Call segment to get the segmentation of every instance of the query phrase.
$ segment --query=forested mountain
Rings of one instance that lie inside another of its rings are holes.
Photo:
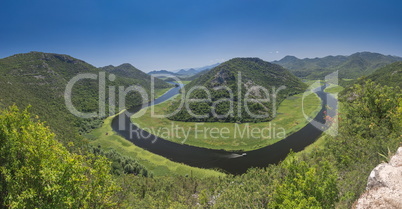
[[[390,86],[394,86],[394,87],[398,86],[402,89],[402,62],[396,62],[391,64],[390,64],[383,67],[377,70],[373,73],[371,75],[367,76],[367,79],[370,79],[375,82],[384,85]]]
[[[202,71],[194,75],[184,78],[183,80],[187,80],[190,81],[194,80],[199,77],[207,73],[210,69],[208,69],[203,71]]]
[[[70,113],[66,106],[64,96],[67,84],[71,79],[81,73],[89,73],[99,76],[101,70],[83,61],[66,55],[36,52],[22,54],[17,54],[0,60],[0,106],[4,108],[13,104],[23,108],[29,105],[32,105],[31,111],[47,122],[56,134],[58,140],[70,140],[79,143],[83,140],[77,139],[78,131],[84,133],[98,126],[101,122],[101,118],[85,119],[77,117]],[[72,93],[72,103],[80,112],[97,112],[99,108],[99,79],[84,79],[79,81],[73,86]],[[123,86],[126,88],[131,85],[139,84],[150,94],[150,81],[149,76],[142,72],[128,68],[124,68],[125,71],[120,71],[109,67],[107,70],[117,74],[114,81],[110,81],[106,72],[106,92],[108,92],[108,86],[116,86],[116,101],[118,101],[118,86]],[[140,104],[143,102],[136,92],[128,93],[126,102],[127,107]],[[105,104],[106,102],[106,116],[108,113],[108,93],[106,93]],[[168,87],[168,84],[164,84],[158,79],[158,87]],[[123,72],[128,74],[123,76]]]
[[[129,175],[113,176],[109,175],[110,164],[104,158],[92,155],[84,156],[69,153],[52,139],[52,133],[39,122],[31,118],[27,111],[19,111],[14,107],[0,112],[0,173],[0,207],[34,206],[38,208],[67,208],[71,207],[88,208],[253,208],[351,208],[354,201],[365,191],[367,178],[374,167],[379,163],[387,159],[386,153],[393,152],[401,142],[402,108],[401,94],[390,87],[378,85],[368,81],[362,85],[355,85],[350,91],[355,98],[349,100],[350,95],[341,95],[343,103],[342,119],[333,122],[339,122],[339,134],[335,138],[325,134],[320,140],[322,144],[299,155],[291,154],[285,161],[262,168],[253,168],[243,175],[233,176],[201,178],[177,175],[156,177],[144,177],[140,175]]]
[[[361,52],[346,56],[329,56],[321,58],[312,58],[299,59],[293,56],[287,56],[282,59],[278,61],[272,62],[282,66],[291,71],[292,73],[301,78],[316,79],[321,79],[332,72],[339,70],[339,78],[345,78],[354,79],[364,75],[368,75],[373,72],[377,69],[391,63],[398,61],[402,61],[401,57],[392,56],[388,55],[388,56],[377,53],[365,52]]]
[[[102,67],[99,69],[113,74],[121,77],[122,78],[130,79],[130,82],[133,82],[133,84],[143,86],[149,88],[151,80],[151,76],[141,71],[130,64],[129,63],[125,63],[116,67],[112,65]],[[155,79],[154,82],[155,88],[165,88],[169,87],[169,84],[159,79]]]
[[[274,116],[274,110],[282,100],[290,95],[296,94],[305,90],[306,86],[296,77],[279,65],[269,63],[257,58],[234,58],[212,69],[186,85],[185,89],[188,91],[194,87],[201,86],[206,88],[211,94],[211,101],[200,103],[189,103],[190,109],[197,115],[206,115],[202,118],[196,118],[191,116],[184,107],[176,114],[169,119],[184,121],[219,121],[236,122],[255,121],[253,122],[271,120]],[[186,98],[195,99],[207,99],[208,96],[205,90],[197,89],[190,93]],[[247,104],[251,114],[246,111],[244,103],[244,99],[246,96],[250,99],[266,99],[266,101],[248,101]],[[171,106],[169,112],[178,109],[178,102]],[[273,93],[279,92],[275,100],[273,98]],[[257,118],[251,115],[259,115],[264,117]],[[278,90],[282,86],[287,87],[282,90]],[[218,115],[224,117],[215,117],[214,112]],[[266,89],[268,93],[264,92],[262,88]],[[240,111],[238,111],[238,104],[240,104]],[[216,89],[223,86],[223,89]],[[221,99],[227,99],[225,102]],[[233,108],[230,107],[232,102]]]
[[[65,148],[80,147],[78,140],[65,147],[55,141],[51,129],[56,130],[56,138],[65,137],[75,137],[72,127],[81,125],[66,113],[63,97],[66,82],[78,73],[98,73],[99,69],[69,56],[34,52],[16,55],[0,60],[0,98],[2,108],[14,102],[19,106],[33,105],[31,110],[19,110],[14,106],[0,110],[0,207],[7,208],[199,208],[351,208],[354,201],[365,191],[367,178],[374,167],[381,162],[400,145],[402,133],[402,106],[401,91],[397,89],[401,66],[401,62],[391,64],[377,71],[368,77],[376,82],[366,81],[349,87],[339,95],[342,108],[338,119],[326,116],[327,121],[339,124],[338,135],[333,137],[324,134],[315,145],[302,153],[292,154],[282,162],[262,168],[254,168],[241,175],[233,176],[198,178],[191,175],[153,176],[135,160],[119,154],[114,150],[104,151],[99,148],[93,148],[93,153],[78,154],[70,152]],[[298,79],[281,67],[255,58],[236,58],[225,63],[193,81],[189,86],[202,85],[209,89],[221,85],[234,86],[239,70],[242,75],[241,85],[245,88],[252,84],[270,86],[278,85],[284,82],[291,91],[286,93],[297,92],[305,87]],[[98,84],[94,81],[77,83],[76,95],[84,96],[89,101],[77,100],[77,107],[91,109],[92,100],[96,100],[97,91],[88,91]],[[107,84],[119,85],[125,82],[117,74],[116,82]],[[28,112],[36,112],[42,116],[39,120]],[[43,125],[44,118],[49,121]],[[101,156],[106,156],[112,163]]]

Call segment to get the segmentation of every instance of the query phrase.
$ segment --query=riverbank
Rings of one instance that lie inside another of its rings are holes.
[[[166,158],[156,154],[150,152],[135,145],[129,141],[120,136],[113,131],[111,126],[111,122],[114,116],[110,116],[104,120],[103,125],[99,128],[94,130],[85,137],[90,138],[90,144],[96,147],[100,146],[104,150],[114,149],[115,150],[122,155],[130,157],[137,160],[141,164],[144,166],[156,176],[168,176],[175,175],[188,176],[192,175],[192,176],[201,178],[214,176],[216,177],[220,176],[224,176],[226,174],[213,170],[209,169],[205,169],[193,167],[180,163],[174,162]]]
[[[211,149],[220,149],[228,151],[237,151],[235,150],[249,151],[261,148],[275,143],[296,132],[310,122],[304,117],[302,109],[302,102],[304,105],[304,111],[310,118],[314,118],[321,108],[321,99],[315,94],[311,94],[303,98],[303,94],[298,94],[285,99],[280,105],[277,111],[277,115],[275,119],[269,122],[236,124],[238,123],[220,123],[216,122],[208,123],[200,123],[176,121],[172,121],[166,118],[156,118],[151,116],[151,109],[154,108],[154,115],[163,115],[171,102],[167,101],[151,107],[144,108],[130,118],[139,128],[162,138],[176,143]]]
[[[105,151],[113,149],[123,156],[131,157],[136,160],[148,170],[152,172],[156,176],[172,176],[176,175],[185,176],[193,176],[199,178],[214,177],[225,176],[226,174],[215,170],[193,167],[180,163],[174,162],[166,158],[143,149],[135,145],[121,136],[114,132],[111,125],[113,118],[120,114],[120,113],[105,119],[101,127],[95,129],[85,136],[89,140],[91,145],[95,147],[99,146]],[[158,98],[166,94],[166,93],[173,88],[166,88],[155,92],[156,98]]]
[[[176,143],[151,135],[148,137],[139,136],[133,134],[133,130],[139,130],[136,126],[131,123],[128,113],[120,113],[118,117],[112,118],[111,122],[112,130],[125,139],[127,143],[132,143],[136,146],[176,162],[184,163],[184,164],[195,167],[213,169],[218,168],[233,174],[242,174],[252,167],[265,167],[270,164],[277,163],[285,159],[290,150],[297,152],[302,150],[319,138],[322,132],[322,128],[318,128],[309,123],[297,132],[276,143],[256,150],[250,151],[243,155],[242,152],[229,152],[222,150],[209,149],[186,145]],[[149,105],[157,104],[156,105],[168,100],[178,94],[180,87],[175,87]],[[323,100],[323,108],[332,103],[327,103],[327,100],[333,100],[332,96],[327,98],[327,94],[322,91],[323,87],[313,87],[314,91]],[[325,109],[321,109],[318,113],[314,120],[320,123],[324,123],[324,115],[323,113]],[[142,107],[137,107],[129,110],[133,114],[139,111]],[[329,108],[337,108],[332,106]]]

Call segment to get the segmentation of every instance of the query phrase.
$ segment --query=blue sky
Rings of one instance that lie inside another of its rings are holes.
[[[173,70],[192,67],[199,67],[223,61],[235,57],[259,57],[268,61],[278,60],[287,55],[292,55],[302,58],[308,57],[312,58],[330,55],[347,55],[362,51],[378,52],[388,55],[402,56],[402,2],[398,0],[305,0],[165,0],[152,0],[144,1],[124,0],[36,1],[9,0],[0,2],[0,58],[31,51],[38,51],[67,54],[85,61],[98,67],[113,64],[129,63],[146,72],[159,69]]]

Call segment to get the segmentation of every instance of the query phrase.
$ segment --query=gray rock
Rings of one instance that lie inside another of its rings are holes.
[[[373,208],[380,209],[384,208],[385,209],[402,209],[402,147],[400,147],[395,155],[391,159],[389,163],[380,163],[377,167],[373,169],[368,178],[368,181],[366,189],[367,190],[355,203],[353,208],[360,209],[368,209]]]

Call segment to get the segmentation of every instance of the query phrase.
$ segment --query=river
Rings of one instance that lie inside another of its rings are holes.
[[[298,131],[290,135],[284,139],[274,144],[255,150],[247,152],[244,156],[240,153],[221,150],[215,150],[197,147],[176,143],[157,137],[143,138],[139,135],[130,133],[130,130],[137,129],[131,122],[129,117],[140,110],[142,106],[139,106],[122,113],[114,117],[112,121],[112,127],[114,131],[137,146],[167,158],[173,161],[183,163],[191,166],[203,168],[217,168],[232,174],[240,174],[245,173],[250,167],[265,167],[270,164],[275,164],[286,158],[291,149],[295,152],[300,151],[317,140],[323,131],[310,123]],[[336,99],[324,92],[325,86],[318,88],[316,93],[322,99],[322,107],[320,111],[314,119],[314,120],[324,124],[324,110],[326,110],[326,104],[335,103],[326,101]],[[177,86],[152,102],[145,106],[155,105],[165,101],[179,93],[181,87]],[[124,117],[123,129],[119,129],[119,117]],[[327,110],[330,116],[334,116],[334,110],[338,107],[331,107],[330,110]]]

